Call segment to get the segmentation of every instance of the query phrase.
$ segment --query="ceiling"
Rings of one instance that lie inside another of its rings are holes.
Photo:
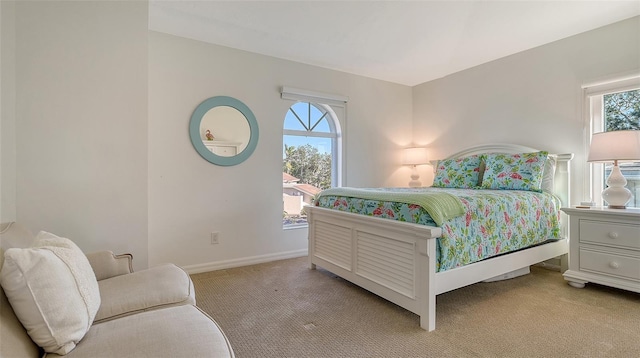
[[[432,80],[503,57],[635,16],[640,15],[640,0],[628,1],[516,1],[256,1],[179,1],[151,0],[149,7],[149,29],[156,31],[284,59],[411,86]]]

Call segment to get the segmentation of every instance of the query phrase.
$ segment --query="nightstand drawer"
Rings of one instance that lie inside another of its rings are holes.
[[[620,224],[612,222],[605,222],[586,220],[580,220],[580,242],[605,244],[631,248],[640,249],[640,225]]]
[[[629,257],[625,256],[620,256],[613,254],[582,249],[580,251],[580,270],[599,272],[640,281],[640,258]]]

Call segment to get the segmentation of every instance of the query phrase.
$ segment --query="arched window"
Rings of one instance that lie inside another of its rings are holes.
[[[303,100],[295,103],[289,108],[284,118],[283,133],[283,227],[290,228],[307,225],[304,207],[311,204],[316,194],[325,188],[341,186],[342,168],[342,134],[339,117],[335,109],[343,115],[345,106],[339,106],[313,101]]]

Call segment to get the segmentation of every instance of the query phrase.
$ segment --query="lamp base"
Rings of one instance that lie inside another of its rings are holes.
[[[421,181],[419,179],[419,175],[418,173],[415,165],[413,165],[412,168],[411,179],[412,179],[409,183],[409,187],[421,187],[422,185]]]
[[[631,191],[625,187],[627,181],[622,174],[620,169],[616,161],[606,182],[608,186],[602,193],[602,198],[608,203],[608,207],[612,209],[625,209],[627,204],[632,197]]]
[[[611,209],[626,209],[626,206],[624,205],[608,205],[608,208]]]

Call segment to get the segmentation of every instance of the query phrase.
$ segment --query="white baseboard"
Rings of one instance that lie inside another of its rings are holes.
[[[193,274],[238,267],[251,265],[274,261],[305,256],[309,255],[307,249],[263,255],[243,258],[230,260],[212,262],[208,263],[184,266],[181,267],[188,273]]]

